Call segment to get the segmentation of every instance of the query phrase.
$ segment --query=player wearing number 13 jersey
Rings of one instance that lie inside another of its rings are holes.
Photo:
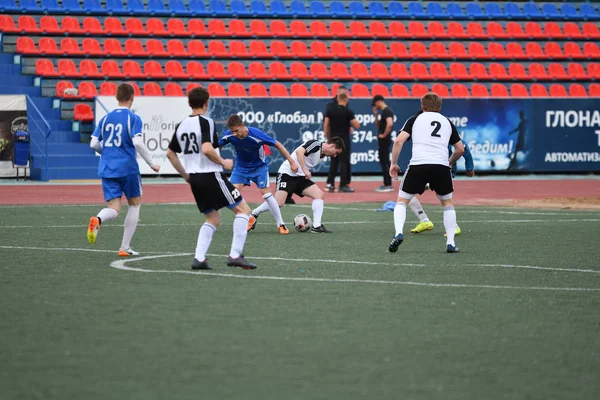
[[[89,243],[95,243],[101,224],[116,218],[120,212],[121,202],[121,197],[124,193],[128,201],[128,211],[124,224],[124,233],[119,256],[139,255],[130,248],[130,242],[138,224],[142,192],[140,172],[136,158],[137,152],[156,173],[161,168],[157,165],[153,165],[150,155],[143,142],[142,135],[142,119],[130,110],[134,99],[134,88],[130,85],[125,83],[118,86],[116,96],[119,107],[110,112],[99,121],[92,135],[90,147],[101,154],[98,167],[98,174],[101,178],[104,195],[107,207],[101,210],[97,216],[90,218],[87,235]]]
[[[442,101],[436,93],[427,93],[421,99],[421,107],[422,111],[408,119],[397,137],[392,150],[392,164],[390,168],[390,176],[397,180],[400,169],[397,163],[403,145],[407,140],[412,139],[412,156],[407,170],[404,175],[394,211],[395,236],[389,246],[389,252],[396,252],[403,239],[403,228],[406,217],[406,206],[415,195],[423,193],[427,182],[436,193],[443,207],[443,218],[447,236],[446,249],[448,253],[454,253],[459,251],[454,242],[456,222],[456,215],[452,202],[453,186],[451,172],[451,166],[464,154],[464,146],[459,136],[456,128],[445,116],[440,113]],[[454,151],[448,160],[448,145],[454,146]]]
[[[222,173],[224,168],[229,170],[233,168],[233,161],[229,159],[224,159],[220,156],[218,136],[215,130],[214,121],[205,115],[209,104],[209,92],[203,88],[194,88],[188,94],[188,103],[192,110],[192,114],[179,123],[169,145],[166,156],[177,171],[190,185],[199,210],[205,217],[205,223],[201,226],[195,252],[195,257],[192,262],[192,269],[211,269],[206,260],[206,255],[214,234],[220,223],[220,209],[226,207],[232,210],[235,215],[233,226],[233,238],[231,248],[227,262],[227,266],[234,266],[246,269],[255,269],[256,265],[246,260],[242,255],[247,233],[247,227],[250,211],[249,207],[239,192]],[[183,153],[183,165],[179,159],[178,153]]]

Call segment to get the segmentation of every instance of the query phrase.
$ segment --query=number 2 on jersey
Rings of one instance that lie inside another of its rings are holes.
[[[121,138],[123,127],[121,124],[114,124],[110,123],[105,126],[105,131],[108,132],[108,137],[104,143],[104,147],[120,147],[122,143],[122,138]]]
[[[200,153],[199,152],[199,146],[197,140],[196,134],[192,132],[193,133],[184,133],[180,136],[185,142],[184,150],[184,154]],[[190,148],[191,145],[191,150]]]
[[[431,136],[436,137],[442,137],[438,133],[441,128],[441,123],[438,121],[432,121],[430,125],[435,127],[432,133],[431,132]]]

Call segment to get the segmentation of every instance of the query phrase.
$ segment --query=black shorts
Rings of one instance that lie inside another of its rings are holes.
[[[208,173],[198,173],[190,174],[190,186],[199,210],[204,214],[220,209],[224,207],[233,208],[243,200],[240,192],[229,181],[226,176],[219,172],[212,172]]]
[[[307,188],[315,184],[314,182],[307,178],[303,176],[296,176],[296,177],[285,174],[280,173],[277,177],[276,182],[276,190],[286,191],[289,195],[296,194],[303,198],[302,192]]]
[[[429,183],[431,189],[435,191],[437,195],[442,196],[447,195],[453,192],[453,184],[450,167],[437,164],[425,164],[423,165],[412,165],[408,167],[401,184],[401,190],[409,194],[422,194],[425,190],[426,183]]]

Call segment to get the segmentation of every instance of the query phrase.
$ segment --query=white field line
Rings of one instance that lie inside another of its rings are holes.
[[[403,281],[369,280],[329,278],[293,277],[285,277],[258,275],[246,275],[230,274],[211,272],[184,270],[151,270],[147,269],[130,267],[126,266],[127,263],[149,259],[156,259],[166,257],[180,256],[178,255],[164,255],[141,257],[133,259],[116,260],[111,263],[110,267],[120,270],[133,272],[154,273],[181,274],[202,275],[228,278],[270,280],[279,281],[293,281],[335,283],[374,284],[413,286],[445,288],[466,288],[489,289],[522,290],[557,291],[599,292],[600,288],[587,288],[565,287],[561,288],[540,286],[526,287],[499,285],[485,285],[450,283],[431,283],[425,282]]]
[[[538,222],[542,223],[567,222],[600,222],[600,218],[583,218],[581,219],[536,219],[502,220],[460,220],[456,221],[461,225],[464,223],[527,223]],[[0,228],[5,229],[23,229],[46,228],[83,228],[87,227],[87,224],[83,224],[79,225],[75,224],[69,225],[10,225],[4,226],[0,225]],[[203,222],[199,221],[196,223],[154,223],[139,223],[137,227],[150,227],[173,226],[201,226]],[[370,221],[328,221],[325,225],[339,225],[362,224],[373,224],[378,222]],[[123,224],[107,224],[102,228],[115,227],[123,228]],[[261,222],[257,225],[274,225],[274,223]],[[390,223],[393,221],[390,217]]]

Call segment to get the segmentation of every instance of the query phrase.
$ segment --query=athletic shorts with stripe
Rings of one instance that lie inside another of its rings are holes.
[[[437,164],[425,164],[421,165],[413,165],[409,166],[403,178],[400,190],[406,193],[414,195],[424,193],[426,184],[429,183],[431,189],[435,191],[438,196],[444,196],[453,192],[453,184],[450,167]]]
[[[284,191],[291,195],[292,194],[296,194],[301,197],[304,197],[302,193],[305,189],[315,184],[314,182],[304,176],[292,176],[285,174],[280,173],[277,177],[276,182],[276,190],[279,191],[279,190]]]
[[[190,182],[191,189],[198,207],[201,213],[205,214],[225,207],[232,208],[239,204],[243,199],[240,193],[221,172],[212,172],[208,173],[198,173],[190,174]]]

